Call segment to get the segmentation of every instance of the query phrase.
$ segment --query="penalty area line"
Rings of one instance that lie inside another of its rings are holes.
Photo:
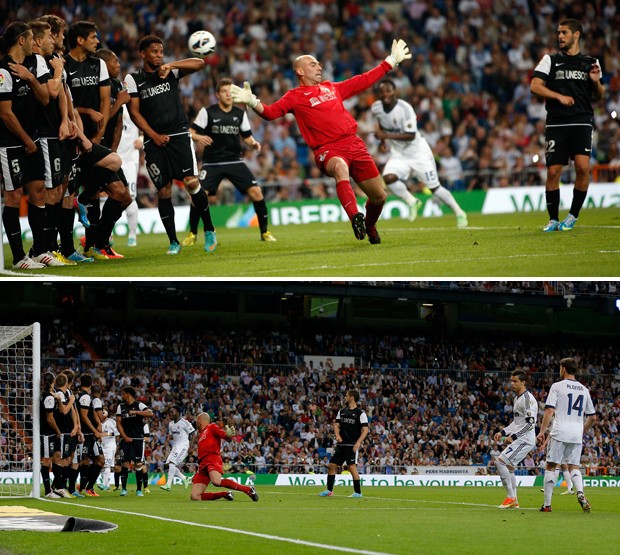
[[[200,523],[141,513],[107,508],[81,505],[80,508],[87,508],[107,512],[140,517],[166,522],[192,526],[259,538],[279,542],[288,543],[344,553],[350,553],[358,555],[395,555],[384,552],[380,552],[343,547],[298,539],[285,537],[220,526]],[[41,499],[47,503],[56,504],[61,504],[74,507],[77,505],[65,501]]]

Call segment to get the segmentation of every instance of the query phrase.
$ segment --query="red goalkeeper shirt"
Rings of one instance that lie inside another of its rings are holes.
[[[221,427],[214,423],[210,423],[206,428],[202,430],[198,440],[198,460],[199,464],[207,457],[215,455],[221,458],[221,440],[227,438],[227,434]]]
[[[283,116],[287,113],[292,113],[296,118],[301,134],[308,146],[314,150],[318,148],[356,134],[357,128],[357,123],[353,117],[346,109],[343,102],[367,89],[384,76],[393,67],[384,60],[380,65],[364,73],[338,83],[327,81],[311,86],[300,86],[285,93],[282,98],[270,105],[263,105],[264,110],[260,116],[267,120],[272,120]]]

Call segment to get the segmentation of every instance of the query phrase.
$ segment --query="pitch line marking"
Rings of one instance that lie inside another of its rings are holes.
[[[125,511],[107,508],[81,505],[80,507],[108,512],[141,517],[162,521],[210,529],[255,537],[263,539],[305,546],[332,551],[362,555],[395,555],[390,553],[356,549],[325,544],[267,534],[260,533],[220,526],[181,520],[129,511]],[[62,504],[74,507],[76,504],[58,500],[53,501],[45,499],[40,500],[54,504]]]

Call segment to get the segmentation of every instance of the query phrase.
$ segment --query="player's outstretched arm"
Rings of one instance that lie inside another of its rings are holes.
[[[391,53],[386,57],[386,61],[394,68],[404,60],[408,60],[412,58],[412,54],[411,54],[407,45],[404,40],[400,39],[396,40],[396,39],[392,42]]]

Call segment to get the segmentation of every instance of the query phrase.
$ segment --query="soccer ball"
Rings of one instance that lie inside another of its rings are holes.
[[[206,57],[214,51],[216,47],[216,40],[212,33],[202,30],[193,33],[188,40],[188,47],[192,54],[202,57]]]

